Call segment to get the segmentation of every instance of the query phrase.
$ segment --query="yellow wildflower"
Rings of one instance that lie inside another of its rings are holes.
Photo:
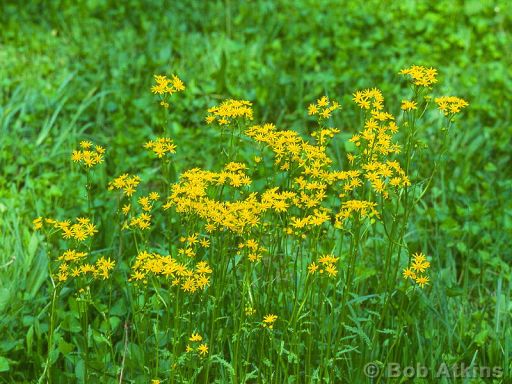
[[[206,118],[206,122],[210,124],[217,120],[219,125],[227,125],[235,119],[242,118],[248,120],[252,120],[253,116],[252,103],[248,101],[244,100],[237,100],[229,99],[222,102],[219,106],[215,106],[208,109],[208,115]]]
[[[415,101],[403,100],[401,105],[401,109],[405,111],[416,110],[417,108],[417,104]]]
[[[198,353],[202,356],[204,357],[205,356],[208,354],[208,347],[206,343],[202,343],[204,344],[199,345],[198,349]]]
[[[469,103],[463,99],[453,96],[442,96],[444,97],[435,98],[435,101],[438,106],[439,110],[443,112],[446,116],[455,114],[460,112],[461,110],[469,105]]]
[[[189,339],[189,341],[194,342],[201,341],[203,340],[202,336],[198,333],[193,333]]]
[[[263,325],[264,327],[268,327],[269,329],[273,329],[274,322],[277,320],[278,316],[273,314],[269,314],[265,316],[263,320]]]
[[[421,66],[414,65],[408,68],[403,69],[398,73],[402,75],[410,75],[414,84],[419,86],[428,87],[437,82],[437,70],[433,68],[428,68]]]

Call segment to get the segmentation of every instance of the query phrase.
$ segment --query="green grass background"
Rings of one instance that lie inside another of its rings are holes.
[[[76,197],[83,193],[78,177],[72,175],[69,154],[79,140],[90,139],[109,148],[104,178],[139,170],[143,146],[163,118],[150,88],[153,74],[177,73],[188,87],[172,104],[178,168],[215,167],[215,148],[209,144],[213,133],[203,120],[206,108],[227,97],[249,99],[255,104],[256,120],[304,130],[307,104],[325,93],[339,100],[344,108],[333,121],[344,132],[353,132],[359,120],[350,100],[353,90],[377,86],[382,89],[393,112],[398,113],[399,101],[407,96],[407,88],[396,72],[413,64],[437,67],[440,71],[438,94],[452,94],[465,98],[471,104],[458,118],[450,143],[448,165],[444,179],[435,183],[410,223],[412,235],[433,259],[432,280],[444,293],[437,316],[441,316],[446,327],[422,331],[457,335],[455,345],[432,345],[432,354],[450,358],[468,354],[481,364],[508,364],[512,351],[511,313],[512,209],[511,113],[512,99],[512,12],[509,1],[382,1],[190,1],[23,1],[0,2],[0,241],[0,383],[33,378],[33,373],[19,371],[34,351],[26,333],[44,334],[48,327],[46,313],[48,301],[46,258],[31,228],[31,219],[51,212],[56,218],[80,213]],[[431,164],[425,163],[421,173],[428,174]],[[432,128],[425,122],[425,132]]]

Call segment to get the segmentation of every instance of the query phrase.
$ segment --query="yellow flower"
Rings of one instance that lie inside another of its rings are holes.
[[[273,314],[269,314],[265,316],[263,320],[263,326],[265,327],[269,327],[267,328],[272,329],[275,321],[277,320],[278,316]]]
[[[204,344],[199,345],[198,350],[199,354],[204,357],[205,356],[208,354],[208,347],[206,343],[202,343]]]
[[[201,335],[197,333],[193,333],[189,339],[189,341],[194,342],[202,341],[203,339]]]
[[[119,190],[123,190],[123,194],[127,196],[132,196],[135,192],[137,187],[141,180],[139,176],[131,176],[127,174],[123,174],[112,181],[108,183],[108,189],[109,191],[117,189]]]
[[[403,100],[401,105],[401,109],[405,111],[416,110],[417,108],[417,104],[415,101]]]
[[[152,86],[151,91],[152,93],[162,95],[172,95],[173,93],[180,92],[185,90],[185,86],[181,79],[179,79],[176,75],[172,75],[172,79],[168,79],[166,75],[154,75],[154,79],[156,84]]]
[[[157,192],[151,192],[149,195],[149,199],[153,201],[155,201],[159,199],[160,197],[159,193]]]
[[[308,273],[313,274],[317,271],[319,267],[318,266],[315,262],[312,262],[308,267]]]
[[[158,158],[162,158],[167,153],[173,154],[176,153],[176,146],[170,138],[161,137],[151,141],[147,142],[144,147],[153,151]]]
[[[403,276],[406,280],[408,278],[415,279],[416,279],[416,275],[414,271],[411,270],[413,269],[407,268],[403,270]]]
[[[208,248],[210,245],[210,241],[208,239],[204,238],[203,238],[199,240],[200,243],[203,248]]]
[[[453,96],[442,96],[444,97],[435,98],[435,101],[438,106],[439,110],[440,110],[446,115],[453,115],[460,112],[461,110],[469,105],[469,103],[463,99]]]
[[[327,96],[324,96],[317,100],[317,106],[320,107],[325,107],[329,104],[329,100]]]
[[[74,150],[71,155],[71,161],[84,165],[88,168],[92,167],[103,162],[103,154],[105,153],[105,149],[100,146],[95,146],[94,150],[90,148],[94,145],[89,141],[80,141],[80,150]]]
[[[131,204],[127,204],[122,207],[122,211],[124,215],[128,215],[129,212],[131,208]]]
[[[428,284],[429,280],[428,276],[424,275],[418,275],[418,273],[424,273],[430,266],[430,262],[426,258],[424,254],[420,252],[413,254],[412,259],[412,264],[407,268],[403,270],[403,276],[405,279],[409,278],[413,280],[422,288],[427,284]]]
[[[316,104],[310,104],[308,107],[308,115],[312,116],[317,114],[319,119],[326,119],[330,117],[333,111],[340,108],[339,102],[329,100],[328,96],[324,96],[316,101]]]
[[[145,274],[143,272],[139,271],[135,271],[132,275],[129,280],[131,281],[136,280],[136,281],[143,280],[145,278]]]
[[[429,278],[426,276],[420,276],[415,279],[415,280],[418,285],[422,288],[424,288],[425,285],[428,285],[429,281]]]
[[[413,262],[413,263],[411,267],[414,271],[419,272],[424,272],[430,266],[430,262],[426,261],[427,262]]]
[[[437,70],[433,68],[425,68],[427,67],[413,65],[409,68],[403,69],[398,73],[402,75],[410,75],[414,84],[419,86],[428,87],[437,82]]]
[[[235,119],[242,118],[248,120],[252,120],[253,116],[252,103],[248,101],[244,100],[237,100],[229,99],[222,102],[219,106],[215,106],[208,109],[208,115],[206,119],[207,124],[212,124],[216,119],[219,125],[227,125]]]
[[[172,78],[172,85],[176,92],[183,91],[185,90],[185,86],[181,79],[180,79],[175,75],[173,73]]]
[[[43,226],[42,217],[39,217],[33,220],[33,226],[34,230],[38,230],[42,228]]]
[[[335,266],[332,264],[328,264],[325,269],[325,270],[330,277],[335,277],[337,275],[337,271]]]
[[[72,154],[71,158],[73,162],[80,162],[82,159],[82,152],[78,150],[74,150],[72,153]]]

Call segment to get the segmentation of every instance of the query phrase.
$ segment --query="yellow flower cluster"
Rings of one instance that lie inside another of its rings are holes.
[[[243,119],[252,120],[253,116],[252,103],[248,101],[244,100],[237,100],[229,99],[222,102],[219,106],[215,106],[208,109],[208,114],[206,118],[207,125],[216,121],[221,126],[230,124],[234,119],[243,118]]]
[[[41,217],[37,217],[37,218],[33,220],[33,229],[37,231],[43,228],[43,218]]]
[[[406,279],[412,279],[416,284],[422,288],[429,283],[429,277],[424,274],[430,266],[430,262],[426,260],[426,257],[421,252],[413,255],[413,259],[411,265],[403,270],[403,277]]]
[[[417,110],[417,104],[415,101],[407,100],[403,100],[401,105],[401,109],[405,111]]]
[[[405,172],[397,161],[386,160],[385,162],[374,161],[363,165],[362,167],[365,172],[364,176],[369,182],[376,193],[380,194],[385,198],[389,198],[389,193],[387,189],[392,187],[396,188],[409,186],[410,184],[409,178],[406,176]]]
[[[298,168],[302,168],[305,174],[310,174],[313,176],[322,176],[322,168],[332,163],[332,161],[325,152],[325,147],[321,146],[313,145],[301,138],[297,132],[290,130],[286,130],[278,131],[275,125],[271,124],[253,126],[246,130],[245,134],[257,142],[264,144],[272,150],[275,156],[275,164],[280,166],[280,170],[289,170],[295,162]]]
[[[151,226],[151,222],[152,216],[150,213],[153,209],[155,201],[159,199],[160,195],[156,192],[152,192],[145,196],[142,196],[137,199],[137,203],[142,211],[137,215],[130,216],[128,220],[124,222],[122,229],[132,229],[137,228],[141,230],[146,230]],[[122,211],[124,215],[128,216],[132,210],[131,204],[126,204],[122,207]]]
[[[270,328],[268,329],[273,329],[273,327],[275,322],[278,318],[278,316],[273,314],[269,314],[265,316],[262,323],[263,327]]]
[[[240,243],[238,247],[239,247],[240,250],[246,249],[247,251],[247,258],[248,258],[250,262],[257,262],[261,260],[262,256],[262,254],[266,252],[268,250],[267,249],[261,246],[256,240],[252,239],[248,239],[247,241]]]
[[[255,193],[250,194],[246,199],[233,201],[222,201],[209,197],[215,187],[226,185],[237,188],[251,184],[251,180],[245,173],[246,166],[241,163],[228,163],[221,172],[207,171],[195,168],[184,172],[180,177],[179,182],[173,185],[167,203],[163,206],[165,210],[174,207],[178,213],[194,214],[206,222],[206,230],[210,232],[220,227],[240,234],[246,226],[253,226],[259,223],[259,214],[263,209],[256,197]]]
[[[290,219],[290,227],[286,229],[286,233],[290,234],[294,233],[299,236],[300,232],[293,232],[293,229],[303,229],[309,226],[316,227],[321,225],[326,222],[330,221],[330,210],[326,208],[322,207],[321,208],[313,210],[312,214],[309,214],[303,217],[291,216]]]
[[[199,355],[203,357],[207,355],[208,353],[208,345],[205,343],[201,343],[203,339],[201,335],[198,333],[193,333],[189,339],[189,342],[196,345],[199,344],[196,348],[187,343],[186,352],[188,353],[192,352],[197,351]]]
[[[155,155],[159,158],[163,158],[167,152],[172,154],[176,153],[176,146],[173,141],[173,140],[169,138],[162,137],[156,139],[152,141],[147,142],[144,146],[144,148],[148,149],[154,152]]]
[[[184,236],[180,237],[180,242],[185,244],[185,246],[178,249],[178,254],[183,255],[187,257],[192,258],[196,257],[197,253],[197,247],[199,246],[203,248],[209,248],[211,242],[207,238],[203,237],[204,238],[199,238],[198,232],[193,234],[186,237]]]
[[[387,159],[390,155],[400,153],[400,146],[393,142],[393,136],[399,131],[393,115],[383,111],[384,105],[384,99],[380,90],[374,88],[356,92],[353,100],[363,109],[371,109],[369,114],[364,123],[364,129],[351,137],[349,141],[355,144],[359,151],[359,155],[349,154],[348,158],[351,165],[355,165],[363,171],[364,179],[369,182],[373,190],[385,198],[389,198],[389,192],[409,186],[410,182],[405,172],[397,161]],[[351,185],[345,185],[343,197],[351,189]],[[361,180],[351,182],[358,185],[363,185]],[[406,108],[413,108],[416,104],[407,104]],[[345,211],[340,213],[343,217],[349,211]]]
[[[141,180],[139,176],[131,176],[128,174],[124,174],[109,182],[108,189],[109,191],[116,190],[123,190],[123,194],[127,196],[132,196],[136,191],[136,189]]]
[[[58,257],[59,264],[58,271],[56,278],[59,282],[65,282],[71,277],[75,278],[77,277],[90,275],[96,279],[106,279],[110,277],[110,273],[113,269],[115,265],[115,261],[112,261],[110,258],[106,259],[102,255],[94,264],[86,263],[85,260],[87,256],[87,252],[79,252],[72,249],[67,249],[62,255]]]
[[[371,89],[366,89],[362,91],[356,91],[353,95],[353,101],[362,109],[368,110],[371,109],[378,110],[378,111],[383,109],[383,105],[384,99],[381,91],[376,88]]]
[[[103,162],[103,156],[106,150],[102,147],[97,145],[92,149],[93,145],[90,141],[80,141],[80,149],[73,151],[71,157],[72,161],[84,165],[89,168],[90,168]]]
[[[469,103],[463,99],[453,96],[442,96],[444,97],[435,98],[435,101],[438,106],[439,110],[441,110],[446,116],[455,114],[461,111],[461,110],[469,105]]]
[[[173,74],[170,79],[163,75],[154,75],[154,79],[156,84],[152,86],[151,91],[153,94],[157,94],[162,95],[167,94],[171,95],[177,92],[185,91],[185,86],[182,80],[177,77],[177,76]]]
[[[339,258],[335,257],[331,255],[326,255],[318,258],[318,264],[315,262],[310,263],[308,267],[308,274],[313,275],[317,273],[326,275],[331,278],[335,278],[338,272],[336,268],[336,264]]]
[[[314,103],[308,106],[308,115],[312,116],[317,115],[321,119],[326,119],[332,116],[332,112],[340,108],[339,102],[329,100],[328,96],[323,96]]]
[[[129,281],[141,281],[145,283],[148,277],[154,276],[157,277],[165,277],[170,281],[172,286],[179,286],[183,291],[193,293],[200,289],[203,290],[210,284],[210,275],[213,271],[209,266],[207,262],[203,261],[197,263],[194,268],[190,269],[184,264],[180,263],[175,259],[168,255],[164,256],[157,253],[150,253],[146,251],[138,252],[135,262],[132,266],[132,274]]]
[[[148,213],[144,212],[143,212],[138,215],[130,218],[129,222],[124,224],[122,229],[131,229],[136,228],[141,230],[145,230],[149,228],[150,228],[151,224],[152,215]]]
[[[379,213],[376,209],[377,203],[364,200],[350,200],[342,203],[342,206],[340,210],[336,215],[336,224],[335,224],[337,228],[342,228],[344,221],[348,219],[355,212],[362,218],[372,218],[374,217],[379,218]]]
[[[403,69],[398,73],[402,75],[407,75],[411,76],[413,83],[414,84],[419,86],[428,87],[437,82],[437,70],[432,67],[428,68],[421,66],[414,65],[409,68]]]
[[[293,186],[297,192],[282,192],[289,201],[280,201],[276,211],[286,211],[292,206],[299,208],[314,211],[297,217],[292,216],[290,223],[291,227],[286,230],[288,234],[293,233],[293,229],[302,229],[309,225],[318,226],[330,220],[330,208],[320,206],[327,197],[327,190],[330,185],[339,184],[342,190],[338,197],[343,198],[364,184],[360,176],[364,176],[371,184],[385,196],[389,193],[383,189],[393,179],[393,185],[400,179],[399,186],[409,182],[397,162],[377,162],[378,157],[393,152],[398,152],[400,148],[391,142],[391,135],[398,130],[390,114],[376,110],[372,110],[365,131],[353,138],[353,141],[364,147],[363,154],[367,160],[375,159],[367,164],[365,173],[358,169],[347,171],[337,171],[329,170],[332,160],[326,153],[325,145],[312,145],[300,137],[297,132],[286,130],[279,132],[273,124],[258,125],[249,128],[245,133],[255,141],[266,144],[274,153],[276,165],[282,170],[293,170],[295,175]],[[368,90],[369,97],[376,97],[380,104],[376,107],[381,107],[383,99],[378,90]],[[340,218],[356,209],[343,209],[338,216],[338,225],[342,222]],[[338,131],[330,128],[328,135],[333,135]],[[361,213],[365,214],[369,206],[365,206]],[[367,203],[373,207],[374,203]]]
[[[81,217],[80,218],[76,218],[74,224],[69,220],[60,221],[50,218],[45,218],[43,224],[43,218],[38,216],[33,222],[34,229],[38,230],[42,229],[44,224],[47,224],[51,226],[59,232],[61,232],[63,239],[73,239],[79,241],[83,241],[97,233],[98,231],[93,223],[91,223],[90,219]]]

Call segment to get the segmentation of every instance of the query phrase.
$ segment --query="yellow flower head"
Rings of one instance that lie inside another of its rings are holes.
[[[405,111],[416,110],[417,108],[417,104],[415,101],[403,100],[401,105],[401,109]]]
[[[423,275],[430,267],[430,262],[428,261],[423,253],[419,252],[412,255],[412,262],[409,267],[404,269],[402,273],[404,278],[413,280],[416,284],[422,288],[430,281],[428,276]]]
[[[415,281],[421,288],[424,288],[425,285],[428,285],[429,281],[429,278],[426,276],[420,276],[416,278]]]
[[[135,192],[137,187],[141,180],[139,176],[131,176],[127,174],[123,174],[115,179],[113,181],[109,182],[108,189],[110,191],[118,189],[119,190],[123,190],[123,194],[127,196],[132,196]]]
[[[383,107],[384,98],[381,91],[375,87],[371,89],[367,89],[360,91],[356,91],[353,95],[353,101],[362,109],[369,110],[372,108],[377,111],[381,110]]]
[[[337,109],[341,108],[339,103],[335,101],[331,101],[327,96],[324,96],[319,99],[315,103],[308,106],[308,115],[312,116],[315,115],[320,119],[326,119],[331,117],[333,111],[337,110]]]
[[[208,347],[206,343],[202,343],[204,344],[199,345],[198,350],[199,355],[201,355],[203,357],[207,355],[208,353]]]
[[[269,327],[267,328],[272,329],[275,321],[277,320],[278,316],[273,314],[269,314],[265,316],[263,320],[263,326],[265,327]]]
[[[240,118],[248,120],[252,120],[253,116],[252,103],[248,101],[244,100],[237,100],[229,99],[222,102],[219,106],[215,106],[208,109],[208,114],[206,118],[207,124],[212,124],[215,120],[221,126],[230,124],[234,120]]]
[[[189,339],[189,341],[194,342],[198,342],[203,340],[202,336],[198,333],[193,333]]]
[[[152,141],[147,142],[144,146],[146,149],[150,149],[158,158],[163,158],[167,152],[168,153],[172,154],[176,153],[176,146],[173,142],[173,140],[169,138],[162,137],[156,139]]]
[[[164,95],[172,95],[173,93],[180,92],[185,90],[185,86],[181,79],[179,79],[176,75],[172,74],[170,79],[163,75],[154,75],[155,85],[152,86],[151,91],[153,94]]]
[[[103,162],[103,156],[106,150],[102,147],[97,145],[92,149],[93,144],[89,141],[80,141],[80,149],[74,150],[71,155],[71,160],[76,163],[78,163],[86,167],[86,168],[90,168]]]
[[[42,228],[43,226],[43,224],[42,217],[39,217],[33,220],[33,226],[34,230],[38,230]]]
[[[437,70],[431,67],[429,68],[414,65],[408,68],[402,69],[398,74],[404,75],[408,75],[411,77],[413,84],[424,87],[428,87],[437,82]]]
[[[461,110],[469,105],[469,103],[463,99],[453,96],[442,96],[444,97],[435,98],[435,101],[438,106],[439,110],[443,112],[445,116],[454,115],[460,112]]]

